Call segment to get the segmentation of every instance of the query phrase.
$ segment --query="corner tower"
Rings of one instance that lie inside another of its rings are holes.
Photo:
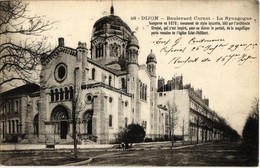
[[[139,97],[139,86],[138,81],[139,83],[138,72],[138,57],[139,43],[137,39],[133,33],[132,34],[128,41],[126,52],[126,56],[127,62],[126,60],[127,66],[128,78],[127,80],[128,92],[132,94],[132,102],[131,100],[132,113],[131,113],[134,120],[133,122],[138,123],[139,121],[139,114],[137,108],[137,101]]]
[[[135,35],[134,34],[133,32],[130,38],[129,38],[126,51],[127,55],[127,70],[129,74],[133,76],[137,76],[138,70],[138,57],[139,43]]]
[[[147,61],[146,62],[147,66],[147,70],[149,73],[151,78],[150,79],[150,89],[151,87],[150,96],[150,105],[151,113],[153,117],[152,119],[151,117],[151,122],[154,126],[151,131],[151,133],[155,135],[158,134],[159,130],[158,129],[158,125],[161,123],[158,123],[157,118],[158,114],[159,115],[157,111],[157,105],[158,103],[156,94],[157,90],[156,85],[156,65],[157,63],[155,54],[153,54],[152,49],[150,53],[147,57]]]
[[[157,65],[156,56],[153,54],[152,49],[150,53],[147,57],[147,62],[146,60],[147,68],[147,69],[149,73],[151,76],[151,77],[155,77],[156,79],[156,63]]]
[[[151,77],[151,83],[150,81],[151,90],[151,94],[155,94],[157,90],[156,87],[156,65],[157,63],[155,54],[152,51],[152,49],[150,53],[147,57],[147,62],[146,60],[147,68],[147,69]],[[154,100],[150,100],[153,101],[155,102],[155,98],[156,97],[155,95],[151,95],[151,99],[154,99]]]

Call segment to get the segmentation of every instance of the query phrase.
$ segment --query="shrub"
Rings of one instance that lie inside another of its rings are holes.
[[[153,142],[152,138],[146,138],[145,137],[144,142]]]
[[[165,141],[169,141],[169,137],[166,133],[164,136],[164,139]]]
[[[124,143],[126,148],[130,147],[127,145],[130,143],[136,143],[143,142],[145,136],[145,132],[143,127],[138,124],[131,123],[133,124],[128,125],[127,128],[124,128],[116,134],[116,142]]]

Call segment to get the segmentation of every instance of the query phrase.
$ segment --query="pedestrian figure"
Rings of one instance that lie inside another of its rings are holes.
[[[121,144],[121,149],[122,147],[124,151],[125,149],[125,145],[123,141]]]

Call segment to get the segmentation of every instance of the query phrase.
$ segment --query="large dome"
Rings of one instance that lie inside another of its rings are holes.
[[[131,34],[131,30],[129,26],[118,16],[114,15],[114,7],[112,6],[111,5],[110,14],[111,15],[105,16],[96,21],[93,27],[93,37],[105,35],[106,36],[117,35],[126,40],[128,39]]]
[[[112,68],[118,70],[119,68],[115,65],[117,64],[121,66],[120,68],[125,69],[126,61],[126,50],[128,46],[137,46],[139,49],[137,38],[133,35],[131,30],[129,26],[118,16],[114,15],[114,9],[113,4],[110,9],[110,15],[105,16],[99,19],[94,23],[93,28],[91,40],[91,58],[97,61],[101,64]]]
[[[96,21],[93,27],[93,28],[97,28],[95,30],[97,31],[103,29],[105,27],[106,27],[107,24],[109,24],[116,27],[113,28],[118,28],[122,26],[128,30],[130,33],[131,31],[131,30],[129,26],[118,16],[114,15],[111,14],[111,15],[103,17]]]

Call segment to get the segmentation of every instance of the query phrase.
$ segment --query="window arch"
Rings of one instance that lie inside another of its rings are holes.
[[[34,135],[39,135],[39,116],[37,113],[34,118],[33,127],[34,125]]]
[[[120,57],[121,53],[121,46],[116,43],[112,44],[110,44],[110,57]]]
[[[112,77],[110,75],[109,77],[109,86],[111,86],[112,81]]]
[[[123,78],[121,78],[121,85],[122,89],[125,89],[125,79]]]
[[[109,115],[109,127],[112,127],[112,119],[113,119],[112,115]]]
[[[92,80],[95,80],[95,70],[96,69],[92,68]]]
[[[104,44],[101,43],[97,44],[95,48],[96,52],[96,58],[103,57],[103,45]]]
[[[52,103],[54,100],[54,91],[52,89],[50,92],[51,98]]]
[[[64,98],[64,92],[62,88],[60,88],[60,100],[63,100]]]
[[[146,102],[147,98],[147,85],[143,83],[140,81],[140,99],[145,100]]]
[[[55,100],[58,101],[59,99],[59,94],[58,89],[55,89]]]
[[[69,99],[69,91],[67,87],[65,87],[65,99]]]
[[[71,98],[72,100],[74,96],[73,95],[73,90],[72,86],[70,86],[69,91],[70,100]]]

